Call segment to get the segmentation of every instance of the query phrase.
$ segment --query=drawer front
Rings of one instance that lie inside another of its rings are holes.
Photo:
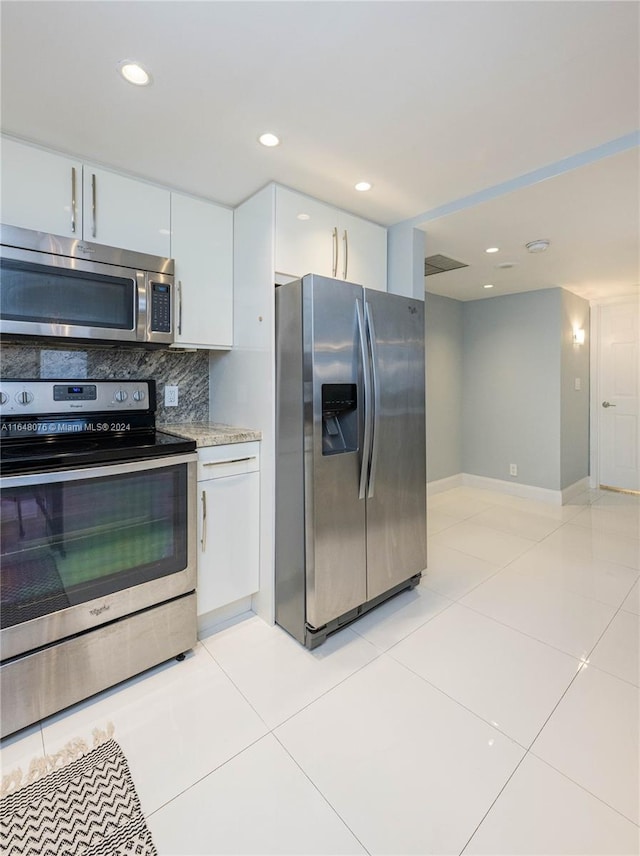
[[[259,471],[259,462],[260,442],[251,442],[198,448],[198,481],[217,478],[221,478],[243,473]]]

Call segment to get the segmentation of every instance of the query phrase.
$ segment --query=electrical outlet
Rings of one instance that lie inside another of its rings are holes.
[[[510,475],[513,476],[517,476],[518,472],[518,469],[516,464],[510,464]]]
[[[164,390],[164,403],[166,407],[174,407],[178,405],[179,390],[178,386],[165,385]]]

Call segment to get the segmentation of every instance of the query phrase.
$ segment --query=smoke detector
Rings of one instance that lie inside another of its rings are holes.
[[[546,251],[550,245],[550,241],[546,239],[540,239],[529,242],[525,245],[527,250],[531,253],[540,253]]]

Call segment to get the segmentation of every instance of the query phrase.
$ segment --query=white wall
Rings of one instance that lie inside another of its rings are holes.
[[[274,621],[273,578],[275,404],[274,351],[274,248],[273,243],[274,195],[273,186],[269,186],[238,207],[234,213],[234,348],[226,353],[210,353],[210,416],[212,420],[260,430],[262,435],[260,466],[261,499],[260,544],[260,592],[253,600],[253,608],[266,622]]]

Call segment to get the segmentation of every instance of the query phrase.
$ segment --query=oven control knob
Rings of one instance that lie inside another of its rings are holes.
[[[24,391],[18,393],[15,397],[18,404],[23,405],[27,405],[32,402],[34,397],[32,393],[28,391],[24,390]]]
[[[8,400],[9,396],[5,393],[4,392],[0,392],[0,404],[6,404]]]
[[[133,395],[133,399],[138,402],[144,401],[145,397],[145,393],[142,389],[138,389],[134,391]]]
[[[115,400],[119,402],[123,402],[127,400],[128,396],[127,392],[122,389],[120,389],[115,392],[114,396]]]

